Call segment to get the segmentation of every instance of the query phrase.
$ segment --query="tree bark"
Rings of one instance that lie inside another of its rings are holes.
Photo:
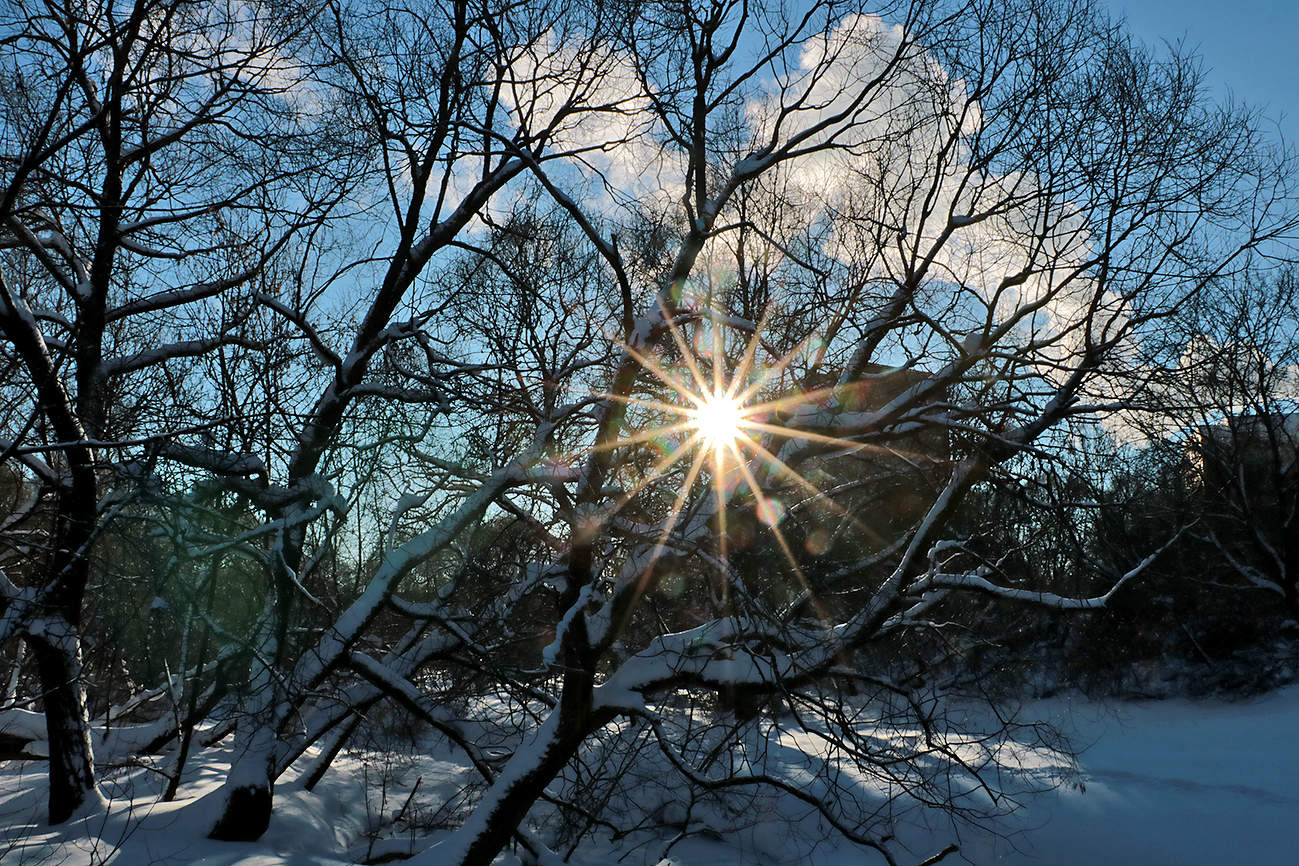
[[[98,799],[89,721],[86,708],[79,639],[74,626],[62,618],[46,621],[43,631],[27,635],[26,640],[36,662],[41,683],[49,749],[49,823],[58,824],[70,819],[89,799]]]
[[[220,793],[223,799],[221,813],[209,834],[209,838],[224,841],[254,842],[267,830],[272,812],[273,796],[273,769],[276,738],[270,726],[260,723],[250,731],[236,735],[243,742]],[[255,717],[243,720],[245,725],[262,720]]]
[[[514,835],[538,797],[573,756],[588,732],[585,720],[571,718],[572,713],[561,704],[528,744],[511,758],[467,821],[450,839],[426,852],[416,862],[425,866],[489,866]]]

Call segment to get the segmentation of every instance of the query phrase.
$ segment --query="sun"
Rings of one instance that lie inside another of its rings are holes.
[[[691,414],[691,422],[707,445],[719,452],[729,449],[740,435],[745,416],[741,403],[737,400],[724,393],[715,393],[698,401],[698,406]]]
[[[729,357],[723,352],[722,325],[715,312],[706,319],[700,316],[689,316],[698,326],[711,326],[712,351],[700,352],[698,331],[688,340],[666,309],[664,319],[682,367],[674,369],[660,362],[652,352],[624,343],[622,348],[666,393],[666,398],[605,394],[606,397],[642,409],[651,419],[666,419],[666,423],[653,423],[596,447],[607,451],[653,443],[660,451],[652,465],[624,490],[613,504],[613,514],[678,465],[686,466],[674,499],[657,533],[651,564],[665,549],[683,513],[697,524],[715,527],[715,561],[725,573],[729,559],[728,513],[731,509],[751,507],[757,518],[770,532],[804,591],[812,591],[781,525],[789,495],[825,501],[825,493],[782,459],[782,441],[799,440],[858,452],[867,445],[806,428],[787,426],[780,419],[836,397],[837,385],[808,390],[782,382],[788,370],[812,343],[811,335],[781,354],[773,352],[762,339],[766,318],[744,329],[752,331],[741,352]],[[709,476],[712,497],[696,498],[691,495],[697,480]],[[869,532],[861,522],[832,500],[825,503],[843,519]],[[771,358],[765,363],[758,362],[760,351]],[[710,513],[714,516],[699,524],[698,517]],[[763,390],[776,392],[763,398]]]
[[[782,418],[800,415],[806,407],[819,411],[840,394],[838,383],[808,390],[784,378],[813,342],[812,334],[782,353],[773,352],[762,338],[767,316],[743,329],[751,332],[742,351],[729,357],[723,352],[722,323],[714,310],[708,317],[686,314],[697,326],[711,325],[712,352],[699,352],[699,331],[692,340],[683,336],[673,315],[664,308],[663,317],[682,366],[674,370],[637,345],[623,344],[622,348],[656,383],[662,397],[605,394],[605,398],[640,408],[652,422],[595,448],[609,450],[652,444],[659,451],[652,465],[618,495],[607,515],[616,513],[677,466],[686,466],[640,580],[648,582],[654,575],[653,564],[668,547],[670,537],[684,516],[695,526],[712,527],[716,545],[713,561],[730,584],[728,510],[748,507],[776,542],[792,575],[816,605],[816,597],[781,523],[792,508],[785,504],[792,497],[830,508],[842,520],[866,534],[875,531],[785,461],[783,443],[796,440],[850,453],[877,448],[896,459],[898,451],[782,422]],[[708,477],[712,497],[693,497],[697,480]],[[760,351],[770,357],[765,364],[758,361]]]

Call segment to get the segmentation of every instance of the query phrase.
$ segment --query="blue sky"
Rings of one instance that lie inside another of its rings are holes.
[[[1126,15],[1132,32],[1148,42],[1184,40],[1204,58],[1214,90],[1220,97],[1230,93],[1240,101],[1266,108],[1266,116],[1275,120],[1285,114],[1280,130],[1291,143],[1299,144],[1299,0],[1122,0],[1105,0],[1116,15]]]

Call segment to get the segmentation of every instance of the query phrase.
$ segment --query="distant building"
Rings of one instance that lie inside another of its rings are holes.
[[[1280,491],[1274,489],[1279,482],[1283,487],[1299,488],[1299,463],[1296,458],[1299,441],[1299,412],[1233,416],[1224,422],[1200,427],[1191,460],[1198,470],[1205,490],[1214,495],[1242,495],[1251,500],[1274,495]]]

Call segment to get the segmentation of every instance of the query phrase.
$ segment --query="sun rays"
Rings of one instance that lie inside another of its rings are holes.
[[[654,521],[654,549],[641,579],[648,580],[663,550],[674,543],[673,534],[684,518],[698,531],[705,526],[715,539],[717,562],[723,571],[731,570],[730,527],[737,518],[729,512],[750,513],[769,532],[793,576],[804,590],[810,587],[782,522],[802,503],[811,499],[867,533],[871,530],[790,465],[785,445],[796,440],[824,455],[846,454],[876,447],[785,422],[796,417],[821,414],[829,418],[843,389],[837,386],[807,389],[790,371],[808,347],[809,339],[778,355],[763,340],[764,321],[752,328],[742,350],[727,354],[723,323],[715,316],[681,316],[694,327],[693,339],[688,339],[675,317],[664,311],[671,345],[657,356],[628,345],[622,348],[648,375],[642,395],[610,398],[627,405],[626,435],[601,447],[612,450],[657,445],[661,453],[618,498],[608,516],[620,511],[654,483],[677,471],[680,484],[665,515]],[[698,483],[708,483],[712,495],[693,496]]]

